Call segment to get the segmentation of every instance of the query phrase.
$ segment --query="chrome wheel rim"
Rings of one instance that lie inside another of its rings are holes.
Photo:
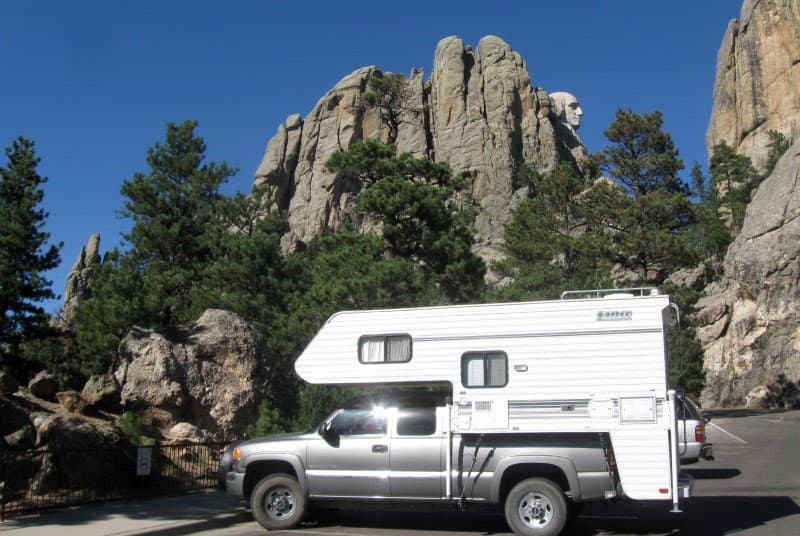
[[[522,497],[519,503],[518,510],[519,519],[527,526],[531,528],[541,528],[547,526],[552,520],[554,516],[554,512],[553,505],[545,495],[530,490],[526,495]]]
[[[266,512],[269,518],[276,520],[283,520],[292,516],[296,509],[296,500],[289,488],[279,487],[271,490],[267,493],[264,503]]]

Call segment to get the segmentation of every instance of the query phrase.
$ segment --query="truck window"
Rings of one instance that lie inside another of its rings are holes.
[[[461,367],[462,384],[466,387],[504,387],[507,383],[507,355],[503,352],[469,352],[462,355]]]
[[[395,335],[376,335],[362,336],[359,340],[359,361],[362,363],[390,363],[407,362],[411,360],[412,352],[411,336],[404,334],[399,334]]]
[[[336,415],[332,422],[332,426],[336,433],[343,436],[358,435],[384,435],[387,429],[386,418],[386,412],[381,410],[346,409]]]
[[[398,410],[397,432],[398,436],[426,436],[433,435],[436,431],[436,407],[425,407],[423,408],[406,408]]]

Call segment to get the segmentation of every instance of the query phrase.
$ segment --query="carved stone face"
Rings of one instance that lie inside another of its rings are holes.
[[[565,122],[575,130],[579,128],[581,119],[583,112],[576,98],[570,94],[565,100],[563,111]]]
[[[576,97],[570,93],[564,92],[555,92],[549,95],[553,106],[553,112],[558,121],[569,128],[573,132],[579,128],[581,119],[583,112]]]

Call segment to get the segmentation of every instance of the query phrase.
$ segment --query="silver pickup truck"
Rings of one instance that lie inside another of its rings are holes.
[[[228,493],[249,501],[255,520],[266,529],[291,529],[303,519],[310,502],[335,501],[358,503],[364,501],[417,502],[460,505],[480,503],[502,507],[511,530],[520,535],[558,535],[581,503],[615,498],[619,492],[616,468],[608,436],[601,433],[528,434],[449,434],[448,429],[449,415],[445,395],[437,393],[362,398],[332,413],[310,432],[249,440],[229,446],[223,454],[219,474]]]

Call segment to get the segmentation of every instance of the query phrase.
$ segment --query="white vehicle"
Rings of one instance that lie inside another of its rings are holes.
[[[691,478],[679,479],[675,394],[667,385],[666,331],[670,323],[671,301],[653,288],[566,294],[558,301],[350,311],[333,314],[295,362],[296,372],[310,384],[444,386],[446,397],[434,404],[436,416],[422,438],[404,431],[415,429],[392,415],[402,415],[410,401],[392,402],[390,413],[379,407],[336,411],[310,435],[247,442],[231,448],[232,466],[223,469],[229,493],[251,498],[254,514],[266,528],[293,526],[302,517],[307,500],[349,499],[478,502],[503,505],[509,526],[520,535],[558,534],[579,503],[624,497],[636,500],[662,500],[677,512],[680,498],[690,496]],[[365,426],[351,426],[350,421],[363,414]],[[428,487],[423,498],[412,492]]]

